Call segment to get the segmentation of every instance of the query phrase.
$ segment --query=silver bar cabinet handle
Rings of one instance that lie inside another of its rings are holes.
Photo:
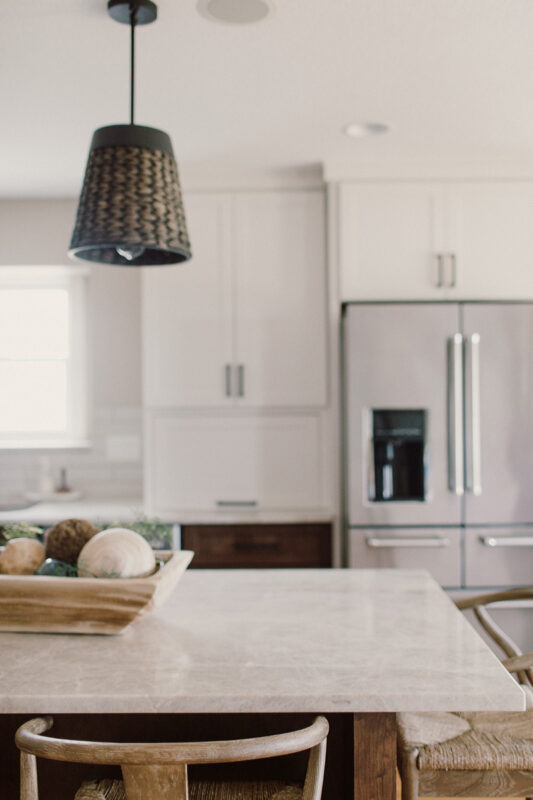
[[[464,464],[463,441],[464,424],[463,407],[463,336],[457,332],[448,342],[448,475],[450,491],[459,496],[464,495]]]
[[[225,508],[244,507],[249,508],[258,506],[258,500],[216,500],[216,506],[220,508]]]
[[[231,397],[232,393],[231,369],[231,364],[225,364],[225,393],[226,397]]]
[[[449,258],[450,258],[451,274],[450,280],[448,284],[449,288],[455,288],[457,279],[457,259],[455,253],[450,253]]]
[[[491,547],[533,547],[533,536],[504,536],[500,537],[487,535],[488,536],[480,536],[479,539],[484,546]]]
[[[437,288],[442,288],[444,285],[444,280],[443,275],[444,277],[443,264],[443,255],[438,253],[436,257],[437,265],[437,277],[436,284]]]
[[[380,548],[403,548],[412,547],[435,548],[441,548],[449,546],[450,540],[444,537],[438,536],[430,537],[393,537],[389,538],[381,537],[366,537],[366,543],[369,548],[379,549]]]
[[[239,363],[238,368],[238,396],[243,398],[245,392],[244,383],[244,365]]]
[[[478,496],[482,494],[481,471],[481,438],[480,415],[480,336],[477,332],[469,336],[470,352],[470,387],[471,419],[471,484],[468,488],[474,495]]]

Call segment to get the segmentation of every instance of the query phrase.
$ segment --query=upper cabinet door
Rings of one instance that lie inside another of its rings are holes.
[[[143,362],[144,404],[150,407],[178,406],[185,407],[208,407],[233,404],[229,382],[234,358],[232,320],[232,281],[230,255],[231,198],[223,194],[193,194],[184,198],[193,256],[186,264],[145,269],[142,276]]]
[[[428,183],[361,183],[341,185],[339,201],[339,245],[341,300],[346,301],[373,300],[388,300],[445,299],[449,280],[450,263],[445,251],[446,215],[442,205],[442,192],[439,186]]]
[[[450,250],[456,254],[457,286],[454,295],[459,299],[533,299],[533,183],[511,182],[485,183],[479,182],[454,184],[449,187],[450,231]]]
[[[239,404],[254,406],[318,406],[326,403],[326,272],[324,195],[322,191],[243,193],[234,198],[235,220],[234,224],[235,242],[234,252],[237,361],[236,367],[237,397]]]

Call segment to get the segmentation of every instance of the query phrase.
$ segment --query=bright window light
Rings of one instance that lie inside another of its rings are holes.
[[[47,447],[80,446],[87,437],[85,297],[85,271],[75,272],[66,268],[23,268],[0,268],[0,447]]]

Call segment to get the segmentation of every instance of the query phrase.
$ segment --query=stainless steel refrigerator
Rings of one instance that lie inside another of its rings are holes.
[[[344,417],[346,467],[345,472],[348,565],[359,567],[427,567],[443,586],[459,589],[533,584],[533,303],[449,303],[353,303],[345,306],[343,315]]]

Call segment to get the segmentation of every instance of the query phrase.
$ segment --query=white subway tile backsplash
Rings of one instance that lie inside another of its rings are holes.
[[[107,435],[105,440],[106,448],[106,459],[110,462],[132,463],[139,462],[141,458],[141,439],[139,435],[129,434],[124,434],[118,435],[115,434],[111,435]]]
[[[95,409],[92,416],[91,447],[86,449],[41,451],[35,450],[0,451],[0,496],[35,492],[38,488],[40,463],[44,453],[48,459],[55,484],[59,482],[61,468],[67,469],[67,480],[72,489],[82,492],[85,497],[93,498],[142,497],[142,414],[140,408],[128,406]]]

